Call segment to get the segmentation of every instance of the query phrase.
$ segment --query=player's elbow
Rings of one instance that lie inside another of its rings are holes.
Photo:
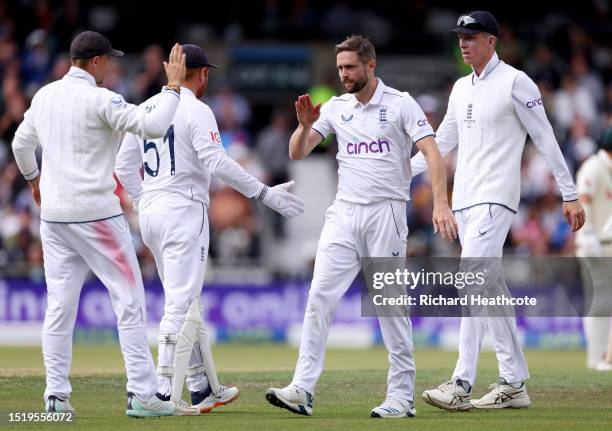
[[[13,153],[17,159],[17,157],[18,157],[26,154],[31,146],[25,139],[21,139],[20,137],[16,135],[13,140],[11,146]]]
[[[20,143],[18,138],[16,137],[15,137],[12,142],[11,145],[12,150],[14,154],[16,154],[20,152],[22,148],[22,146]]]
[[[123,169],[117,166],[116,165],[114,172],[115,175],[117,179],[121,184],[121,185],[125,185],[126,181],[126,170]]]

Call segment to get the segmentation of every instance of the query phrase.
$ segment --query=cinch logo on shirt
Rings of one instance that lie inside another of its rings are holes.
[[[362,154],[377,153],[390,152],[390,146],[388,141],[379,138],[377,141],[368,142],[352,143],[347,143],[347,154]]]
[[[541,98],[535,100],[527,102],[526,105],[529,109],[530,109],[539,105],[542,105],[543,103]]]

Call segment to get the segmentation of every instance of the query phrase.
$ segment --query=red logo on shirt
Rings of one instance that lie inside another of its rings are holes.
[[[220,136],[218,132],[212,132],[211,130],[210,135],[211,133],[211,139],[216,143],[220,145],[221,145],[221,140]]]

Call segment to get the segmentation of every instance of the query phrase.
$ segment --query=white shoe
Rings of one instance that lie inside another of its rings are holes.
[[[607,361],[603,361],[601,362],[600,362],[593,368],[597,371],[612,371],[612,363]]]
[[[492,390],[480,399],[472,400],[471,403],[474,408],[481,409],[521,408],[527,408],[530,404],[530,400],[526,389],[526,385],[523,383],[520,388],[515,388],[508,384],[501,382],[490,384],[489,388]]]
[[[268,402],[274,406],[287,409],[297,414],[311,416],[313,407],[312,406],[314,398],[313,395],[296,385],[291,385],[284,388],[269,388],[266,392],[266,398]]]
[[[174,412],[173,416],[195,416],[200,415],[200,410],[197,406],[192,406],[185,401],[181,399],[176,406],[175,412]]]
[[[412,401],[405,401],[392,398],[388,398],[379,406],[371,410],[371,418],[395,418],[414,417],[416,414],[416,410]]]
[[[451,380],[441,384],[438,388],[424,391],[422,395],[423,400],[427,403],[442,409],[453,411],[464,411],[472,409],[472,404],[470,403],[471,393],[466,392],[464,388],[455,381]]]
[[[50,395],[47,400],[45,404],[45,412],[62,412],[75,414],[75,409],[69,404],[69,398],[61,399],[54,395]]]
[[[162,401],[157,396],[153,396],[145,401],[139,399],[132,393],[128,393],[128,401],[126,411],[126,415],[130,417],[149,417],[170,416],[174,415],[176,408],[175,402],[169,401]]]
[[[192,407],[198,409],[199,412],[203,413],[207,413],[211,411],[215,408],[221,406],[228,404],[235,400],[239,396],[240,392],[238,388],[234,387],[228,387],[220,386],[218,395],[211,393],[200,401],[198,399],[194,399],[194,393],[192,393],[192,400],[193,404]],[[200,402],[195,403],[196,401]]]

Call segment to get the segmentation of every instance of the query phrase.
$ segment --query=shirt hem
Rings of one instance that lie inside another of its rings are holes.
[[[47,223],[60,224],[74,224],[89,223],[107,220],[121,216],[125,215],[122,211],[120,214],[118,214],[111,216],[97,219],[81,221],[55,221],[43,219],[41,216],[41,221],[43,221]]]
[[[456,209],[454,204],[452,210],[453,212],[460,211],[474,207],[480,205],[484,205],[488,204],[499,205],[504,207],[510,211],[516,214],[518,209],[514,209],[504,203],[491,201],[484,201],[482,202],[472,203],[465,206],[462,206]]]
[[[352,200],[350,198],[342,197],[336,197],[333,201],[339,201],[355,205],[370,205],[393,201],[406,203],[410,201],[410,198],[390,197],[382,197],[379,199],[374,199],[366,202],[362,201]]]

